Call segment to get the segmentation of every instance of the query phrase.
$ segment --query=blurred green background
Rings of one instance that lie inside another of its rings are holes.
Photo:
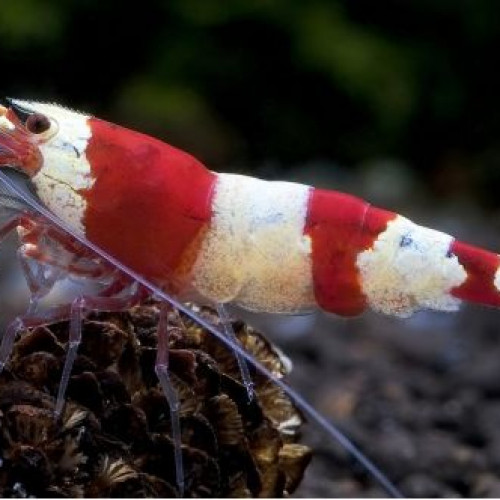
[[[157,136],[192,153],[214,169],[288,178],[286,170],[301,165],[319,165],[334,177],[335,163],[356,171],[368,162],[396,162],[438,196],[465,196],[490,209],[500,206],[497,190],[500,185],[500,77],[496,67],[500,49],[500,2],[493,0],[253,0],[153,0],[134,3],[133,9],[119,0],[2,0],[0,12],[1,94],[62,103]]]

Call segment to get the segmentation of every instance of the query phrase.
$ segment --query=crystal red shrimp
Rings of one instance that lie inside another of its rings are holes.
[[[251,310],[281,313],[301,312],[318,308],[344,316],[357,315],[368,307],[386,314],[406,317],[423,308],[447,311],[456,310],[462,300],[498,306],[500,302],[500,256],[455,240],[447,234],[420,226],[398,214],[374,207],[351,195],[288,182],[270,182],[246,176],[212,172],[190,155],[152,137],[52,104],[13,100],[11,104],[29,115],[25,124],[21,123],[13,109],[3,108],[0,125],[0,164],[17,168],[29,176],[39,197],[48,208],[79,233],[143,276],[179,296],[215,304],[232,303]]]
[[[344,316],[355,316],[367,308],[397,316],[408,316],[421,309],[455,311],[462,300],[500,306],[499,255],[454,240],[451,236],[418,225],[393,212],[379,209],[351,195],[288,182],[270,182],[246,176],[212,172],[190,155],[149,136],[52,104],[13,100],[10,108],[0,108],[0,166],[11,167],[26,173],[42,203],[78,236],[86,239],[145,280],[178,297],[216,305],[231,303],[250,310],[278,313],[294,313],[319,309]],[[103,261],[90,256],[72,238],[40,231],[36,224],[19,232],[29,257],[51,262],[37,235],[43,234],[57,241],[76,259],[63,263],[71,274],[109,277],[113,270]],[[121,276],[107,285],[107,292],[88,304],[110,306],[113,294],[129,283]],[[330,429],[345,446],[346,439]],[[15,112],[27,115],[27,120],[20,120]],[[168,374],[158,371],[163,384]],[[388,491],[397,495],[397,490],[385,485]],[[79,318],[80,302],[73,317]]]

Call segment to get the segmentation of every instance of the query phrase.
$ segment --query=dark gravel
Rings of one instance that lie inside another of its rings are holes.
[[[422,313],[409,320],[398,320],[370,314],[358,319],[348,320],[319,318],[313,333],[281,344],[294,360],[293,384],[325,415],[335,421],[394,482],[405,495],[412,497],[499,497],[500,490],[500,337],[497,311],[471,306],[456,314]],[[313,461],[297,494],[301,496],[365,497],[382,496],[383,492],[365,472],[313,425],[309,426],[304,438],[315,450]]]

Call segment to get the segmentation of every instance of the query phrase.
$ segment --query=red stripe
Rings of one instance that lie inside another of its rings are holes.
[[[451,295],[464,300],[487,305],[500,306],[500,294],[494,284],[495,274],[500,264],[500,259],[498,255],[476,247],[455,240],[450,247],[450,251],[458,257],[460,263],[465,269],[467,273],[467,278],[465,282],[451,291]]]
[[[83,194],[88,203],[84,223],[87,237],[135,270],[150,279],[164,282],[178,277],[179,268],[190,268],[198,248],[197,241],[210,220],[215,176],[193,157],[184,152],[153,138],[98,119],[89,119],[92,133],[86,152],[95,182],[92,188]]]
[[[362,292],[359,272],[356,265],[356,258],[360,252],[371,247],[381,232],[385,230],[389,221],[395,218],[397,214],[372,207],[366,202],[350,195],[334,191],[313,189],[310,197],[305,232],[312,240],[312,260],[314,291],[316,300],[319,306],[326,311],[345,316],[357,315],[366,308],[366,299]]]

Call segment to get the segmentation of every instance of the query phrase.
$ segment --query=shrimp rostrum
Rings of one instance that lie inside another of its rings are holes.
[[[343,316],[355,316],[368,309],[404,318],[422,309],[456,311],[462,300],[496,306],[500,305],[500,256],[461,242],[444,233],[421,226],[396,213],[378,208],[354,196],[289,182],[266,181],[247,176],[212,172],[190,155],[154,138],[57,105],[14,99],[0,109],[0,167],[13,168],[25,174],[42,205],[77,237],[69,238],[42,219],[17,214],[0,229],[0,236],[17,227],[22,244],[20,254],[34,300],[24,321],[26,325],[53,318],[37,314],[37,300],[50,289],[60,270],[104,283],[99,292],[71,303],[72,325],[86,309],[114,310],[140,300],[142,287],[77,241],[82,238],[158,289],[183,301],[191,301],[216,307],[223,320],[225,303],[253,311],[273,313],[303,313],[317,309]],[[77,346],[81,330],[74,325],[70,346]],[[6,341],[0,353],[0,363],[5,364],[10,351]],[[32,262],[50,267],[51,273],[33,271]],[[68,371],[75,354],[68,355]],[[12,342],[12,332],[5,335]]]

